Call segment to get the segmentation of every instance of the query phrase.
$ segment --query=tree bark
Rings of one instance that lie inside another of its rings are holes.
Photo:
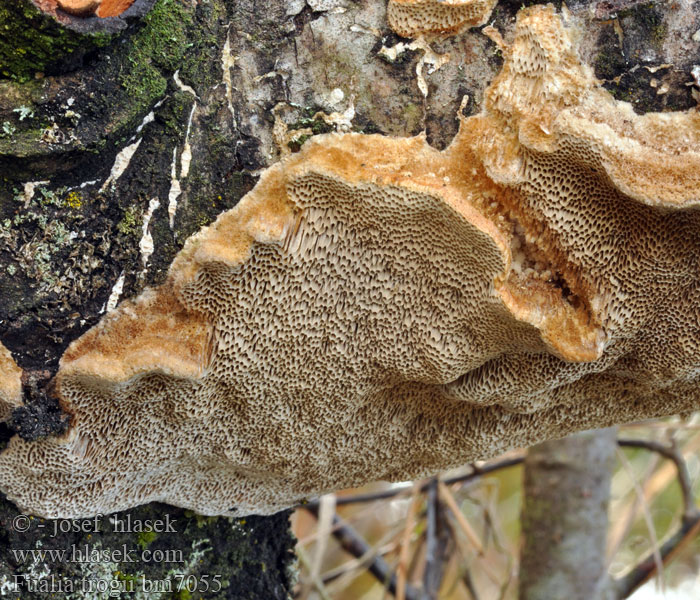
[[[29,439],[62,431],[67,422],[45,389],[67,344],[97,322],[115,303],[163,280],[170,261],[188,236],[235,204],[255,181],[253,173],[271,160],[245,132],[246,120],[239,111],[245,99],[226,86],[222,60],[231,60],[226,40],[243,40],[243,28],[255,34],[252,3],[176,0],[136,1],[125,20],[87,18],[74,28],[49,18],[27,0],[0,1],[2,23],[0,104],[0,339],[25,372],[25,408],[16,411],[10,428],[2,426],[2,446],[15,431]],[[105,597],[111,592],[127,597],[170,598],[287,598],[295,578],[293,544],[286,511],[275,516],[240,519],[206,518],[175,507],[154,504],[88,521],[47,521],[22,515],[4,498],[0,502],[0,585],[3,595],[20,598]]]
[[[576,434],[563,439],[546,442],[529,449],[524,468],[524,501],[521,516],[523,543],[521,550],[519,596],[520,600],[612,600],[613,596],[607,573],[606,546],[611,476],[616,446],[616,430],[612,428]]]
[[[404,136],[425,132],[429,143],[444,148],[457,130],[456,115],[465,96],[464,114],[478,112],[484,89],[501,67],[501,59],[494,43],[477,29],[432,44],[436,52],[450,55],[450,60],[433,73],[423,64],[428,96],[422,95],[415,76],[424,51],[412,48],[394,56],[379,51],[402,40],[386,26],[385,3],[372,0],[137,0],[121,17],[54,20],[29,0],[0,0],[0,237],[0,339],[25,372],[25,408],[16,412],[10,427],[2,426],[2,445],[15,431],[28,438],[59,433],[67,423],[46,388],[67,345],[96,323],[116,303],[163,281],[171,260],[189,236],[234,205],[255,184],[258,172],[278,160],[281,153],[298,150],[308,136],[336,129]],[[15,597],[26,597],[28,583],[79,586],[91,581],[143,590],[146,581],[178,583],[177,577],[194,576],[196,598],[284,598],[291,590],[291,540],[286,514],[236,521],[202,517],[160,504],[127,511],[133,522],[170,517],[175,529],[154,535],[118,531],[105,515],[99,527],[70,522],[25,521],[12,504],[0,499],[0,587],[19,583]],[[611,92],[641,110],[684,109],[694,105],[688,72],[696,60],[690,38],[700,26],[700,7],[622,0],[610,3],[575,2],[568,7],[580,18],[587,33],[581,50]],[[507,37],[522,1],[506,0],[497,6],[490,21]],[[101,559],[72,562],[61,557],[15,555],[14,550],[69,550],[76,548]],[[143,550],[182,551],[182,562],[146,561]],[[139,560],[105,560],[104,550],[134,550]],[[204,576],[220,576],[222,590],[202,592]],[[57,591],[34,589],[31,598],[47,598]],[[53,526],[72,529],[53,538]],[[190,592],[174,589],[182,599]],[[318,115],[343,115],[332,120]]]

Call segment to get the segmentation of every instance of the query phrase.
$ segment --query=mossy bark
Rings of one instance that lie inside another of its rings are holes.
[[[246,519],[208,518],[166,505],[152,504],[121,513],[83,520],[46,520],[20,515],[5,501],[0,506],[2,544],[0,548],[0,588],[4,597],[40,600],[52,598],[78,599],[89,598],[173,599],[182,600],[198,598],[253,600],[262,599],[285,600],[294,579],[293,538],[289,530],[287,512],[270,517],[254,517]]]
[[[231,23],[235,3],[221,1],[158,0],[142,18],[134,18],[117,31],[96,36],[63,29],[26,2],[26,15],[13,0],[0,0],[0,14],[15,14],[16,20],[6,20],[0,47],[33,60],[10,64],[0,78],[0,337],[25,372],[25,408],[16,413],[11,428],[0,426],[0,446],[16,431],[28,438],[59,432],[66,421],[45,389],[66,346],[103,316],[107,301],[128,298],[163,280],[171,259],[189,235],[235,204],[254,184],[253,170],[266,166],[235,144],[240,137],[226,104],[226,90],[222,83],[222,54],[227,35],[241,35]],[[287,598],[294,582],[295,563],[287,513],[246,519],[205,518],[171,506],[153,504],[88,523],[24,518],[10,502],[0,498],[0,594],[16,598]],[[35,50],[40,31],[21,30],[22,19],[45,22],[52,42],[69,39],[65,54],[52,46],[43,58]],[[154,250],[144,265],[144,219]],[[157,532],[147,524],[170,519],[171,530]],[[115,523],[128,523],[132,524],[115,531]],[[114,286],[122,279],[121,294]]]
[[[422,51],[408,50],[390,62],[379,50],[401,41],[386,25],[384,1],[340,0],[325,11],[314,11],[302,0],[135,0],[144,14],[126,18],[116,28],[66,30],[38,13],[29,0],[0,0],[0,228],[0,339],[26,373],[26,409],[16,415],[14,425],[27,438],[60,430],[63,416],[44,390],[68,344],[101,319],[109,302],[127,298],[163,281],[172,258],[191,234],[234,205],[256,183],[257,173],[277,160],[282,152],[298,150],[307,138],[335,127],[313,116],[318,112],[347,114],[351,131],[407,136],[425,131],[429,143],[444,148],[457,130],[456,113],[466,95],[465,115],[478,112],[485,88],[502,65],[497,46],[477,29],[432,44],[436,52],[450,53],[450,60],[432,74],[423,69],[429,95],[422,96],[415,77]],[[17,558],[11,550],[82,548],[183,550],[189,573],[219,575],[229,584],[217,593],[194,591],[192,598],[282,598],[290,591],[291,544],[285,515],[234,522],[224,519],[204,519],[167,506],[153,505],[129,511],[134,521],[167,515],[177,519],[177,533],[150,534],[76,531],[51,539],[52,522],[32,521],[28,532],[13,530],[17,510],[7,501],[0,502],[0,586],[24,573],[40,581],[94,578],[101,572],[108,581],[163,581],[176,574],[174,565],[100,561],[83,565],[44,558]],[[568,7],[584,21],[583,55],[609,87],[633,101],[638,110],[682,108],[692,105],[691,87],[679,83],[697,59],[697,44],[688,50],[674,39],[691,39],[692,31],[678,33],[678,19],[669,3],[631,3],[626,14],[615,17],[628,35],[621,38],[608,15],[598,20],[584,1],[572,2]],[[491,20],[507,37],[522,0],[500,1]],[[299,134],[279,145],[274,130],[276,116]],[[39,591],[15,597],[48,598],[52,594]],[[190,592],[182,589],[163,597],[187,598]],[[77,592],[68,598],[95,597]],[[4,427],[3,441],[14,432]]]
[[[110,20],[105,28],[102,23],[92,31],[85,24],[86,20],[72,20],[66,14],[66,20],[75,22],[75,26],[67,26],[58,22],[54,17],[41,11],[31,0],[6,0],[0,3],[0,75],[14,81],[25,82],[31,79],[38,73],[50,72],[60,69],[61,65],[78,60],[88,51],[108,45],[111,39],[127,25],[116,19]]]

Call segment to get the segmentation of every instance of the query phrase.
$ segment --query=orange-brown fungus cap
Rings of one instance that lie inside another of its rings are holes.
[[[57,0],[58,7],[65,12],[73,15],[82,17],[94,14],[100,5],[102,0]]]
[[[700,396],[700,122],[697,112],[638,115],[603,91],[578,57],[570,31],[550,7],[521,10],[502,71],[486,92],[483,112],[464,120],[450,148],[438,153],[421,137],[401,139],[356,134],[315,136],[298,152],[267,170],[242,202],[191,238],[175,259],[165,284],[121,305],[66,350],[54,383],[62,406],[74,416],[67,434],[30,443],[15,437],[0,457],[0,488],[24,510],[48,517],[84,517],[158,500],[208,514],[272,513],[313,495],[378,479],[406,480],[578,430],[698,409]]]
[[[21,389],[21,369],[17,366],[10,353],[1,343],[0,346],[0,423],[8,420],[14,408],[21,406],[22,402]]]
[[[120,15],[133,4],[134,0],[102,0],[101,5],[97,11],[97,16],[102,18],[116,16]]]
[[[133,4],[134,0],[33,0],[45,11],[54,13],[57,7],[64,12],[79,17],[86,17],[95,15],[101,18],[119,16]]]

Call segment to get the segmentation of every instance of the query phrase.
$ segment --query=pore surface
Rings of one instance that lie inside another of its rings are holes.
[[[167,283],[121,306],[68,348],[55,381],[56,395],[73,418],[66,435],[30,443],[14,437],[0,457],[1,489],[24,510],[51,517],[80,517],[160,500],[209,514],[271,513],[316,494],[373,480],[415,477],[577,430],[697,408],[700,403],[700,280],[699,273],[700,123],[695,112],[639,117],[603,92],[578,58],[569,32],[551,8],[521,10],[503,70],[487,91],[483,112],[462,122],[459,134],[443,153],[431,149],[422,138],[398,139],[354,134],[316,136],[299,153],[270,168],[240,204],[190,240],[171,266]]]

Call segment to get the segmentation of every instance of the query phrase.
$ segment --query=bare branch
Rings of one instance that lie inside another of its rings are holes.
[[[521,455],[480,466],[475,465],[471,465],[472,471],[468,473],[444,479],[442,482],[446,485],[451,485],[455,483],[467,483],[477,480],[486,475],[505,469],[522,464],[524,457]],[[411,484],[405,486],[397,487],[379,492],[338,497],[336,501],[336,506],[361,503],[371,502],[388,499],[407,494],[413,489],[413,485]],[[318,500],[315,499],[303,504],[298,505],[294,508],[304,508],[308,510],[313,510],[318,508]],[[429,484],[428,481],[420,486],[420,492],[426,492]]]
[[[423,580],[423,593],[422,600],[433,600],[437,599],[442,576],[445,545],[441,543],[442,536],[440,519],[441,505],[438,492],[438,479],[433,477],[428,484],[427,495],[427,530],[426,553],[426,562]]]
[[[333,535],[345,551],[358,558],[372,553],[372,549],[362,537],[346,522],[335,514],[333,520]],[[368,565],[368,571],[377,579],[384,584],[392,595],[396,595],[396,575],[384,559],[379,556],[375,556]],[[418,590],[411,586],[406,584],[405,595],[406,600],[419,600],[420,596]],[[318,508],[309,503],[304,508],[318,518]]]
[[[472,599],[473,600],[479,600],[479,596],[477,591],[472,580],[470,571],[471,570],[467,569],[462,577],[462,581],[466,588]]]
[[[629,573],[616,582],[617,598],[621,600],[627,598],[653,576],[658,571],[659,561],[663,565],[667,565],[675,555],[700,532],[700,511],[694,503],[691,484],[686,463],[674,440],[670,446],[655,441],[634,439],[618,440],[619,447],[641,448],[656,453],[673,462],[677,470],[677,475],[683,498],[684,506],[684,511],[681,525],[674,535],[665,542],[660,548],[653,551],[646,557]]]
[[[645,449],[658,454],[673,462],[676,467],[678,479],[683,498],[684,508],[683,521],[692,522],[698,517],[699,510],[694,502],[692,490],[692,486],[686,463],[675,442],[668,446],[655,441],[635,439],[628,439],[624,440],[618,440],[619,447],[628,447]]]
[[[408,571],[409,548],[412,535],[415,524],[415,518],[420,498],[420,486],[417,481],[413,487],[413,491],[406,519],[403,533],[400,545],[399,561],[397,567],[398,576],[396,596],[397,600],[405,600],[405,593]]]
[[[654,565],[654,572],[659,574],[658,580],[660,584],[662,594],[665,595],[664,579],[664,563],[660,551],[660,546],[654,525],[648,500],[644,496],[643,490],[635,476],[630,462],[618,446],[617,450],[619,460],[623,467],[627,472],[636,494],[639,499],[640,505],[647,530],[649,535],[649,539],[652,550],[650,555],[653,559]]]
[[[676,468],[684,502],[684,511],[681,528],[659,550],[662,564],[666,564],[676,552],[693,538],[700,530],[700,512],[693,502],[692,488],[686,464],[680,451],[676,446],[643,439],[622,439],[617,442],[620,447],[639,448],[653,452],[673,462]],[[432,480],[416,485],[408,485],[374,493],[358,494],[337,498],[337,505],[365,503],[396,498],[414,491],[415,495],[428,492],[434,487],[437,494],[447,485],[477,481],[484,476],[522,464],[525,457],[520,455],[484,465],[472,465],[472,470],[468,473],[441,480],[439,484]],[[652,553],[625,576],[616,582],[617,598],[621,600],[628,597],[658,570]],[[371,548],[352,527],[336,515],[333,519],[333,535],[347,552],[358,558],[371,556]],[[397,576],[381,556],[373,556],[367,569],[395,595],[397,591]],[[444,511],[445,507],[438,507],[428,501],[428,529],[426,537],[426,563],[424,577],[425,581],[434,576],[435,536],[431,527],[431,510],[435,515],[437,507]],[[406,583],[405,600],[418,600],[421,596],[419,590]],[[314,500],[300,507],[318,516],[319,500]],[[462,579],[473,596],[475,591],[468,572]],[[459,510],[449,506],[456,518]],[[439,494],[436,503],[441,504]],[[423,596],[423,598],[431,598],[436,596]],[[442,495],[443,502],[448,500]]]
[[[474,547],[478,555],[483,555],[485,551],[484,546],[478,536],[464,516],[461,510],[447,487],[444,483],[440,482],[438,484],[440,496],[452,513],[460,529]]]
[[[427,532],[425,570],[423,574],[423,600],[437,600],[448,557],[451,553],[452,540],[451,529],[445,524],[446,516],[445,506],[440,498],[438,478],[434,477],[428,484],[427,505]]]
[[[650,553],[629,573],[624,577],[617,580],[616,584],[618,600],[626,599],[654,575],[657,567],[653,553]],[[659,551],[663,564],[668,564],[673,557],[678,552],[700,532],[700,514],[691,521],[684,522],[676,533],[662,545]]]

